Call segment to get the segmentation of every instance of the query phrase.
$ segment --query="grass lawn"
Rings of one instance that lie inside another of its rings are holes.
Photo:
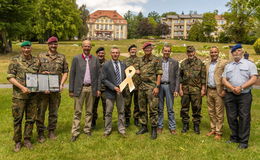
[[[70,141],[71,135],[70,133],[73,115],[73,100],[69,98],[67,89],[63,92],[61,105],[59,111],[58,127],[57,129],[58,139],[54,141],[47,140],[44,144],[39,144],[36,140],[36,134],[35,129],[33,139],[34,149],[30,151],[24,148],[17,154],[12,151],[14,144],[12,140],[13,132],[13,120],[11,112],[11,89],[0,89],[0,120],[1,124],[0,133],[0,160],[7,160],[54,160],[63,159],[61,160],[94,159],[107,159],[111,160],[124,159],[184,159],[203,160],[214,159],[225,160],[223,159],[233,160],[242,159],[240,160],[250,159],[259,160],[260,158],[260,102],[260,90],[253,90],[252,118],[251,129],[251,133],[248,150],[237,150],[237,144],[226,144],[225,141],[229,139],[230,132],[225,118],[223,139],[220,141],[216,141],[211,137],[205,136],[209,128],[209,118],[207,112],[207,108],[204,97],[202,112],[201,134],[197,135],[191,130],[186,134],[181,134],[180,103],[180,98],[175,99],[175,113],[177,124],[177,135],[170,135],[167,126],[166,119],[163,134],[159,136],[157,140],[150,140],[150,134],[139,135],[141,136],[134,135],[138,128],[133,125],[133,121],[131,121],[131,125],[127,130],[128,137],[124,138],[120,137],[116,129],[117,118],[115,109],[113,120],[113,131],[110,137],[106,138],[102,137],[103,133],[103,122],[101,114],[101,105],[99,109],[100,116],[97,122],[97,127],[93,132],[93,136],[91,137],[81,134],[78,140],[72,144]]]
[[[135,39],[129,39],[131,40],[109,41],[92,41],[93,44],[92,53],[95,54],[96,49],[101,46],[105,47],[107,54],[106,53],[107,58],[110,58],[109,51],[110,48],[114,45],[118,46],[121,50],[121,53],[127,53],[128,46],[132,44],[137,44],[139,50],[142,46],[146,41],[151,41],[155,43],[163,42],[167,42],[177,46],[190,45],[194,45],[197,50],[208,50],[203,48],[205,47],[203,46],[218,46],[221,52],[227,54],[228,56],[229,50],[230,49],[224,49],[223,46],[228,46],[233,44],[210,43],[194,42],[189,41],[171,40],[155,40]],[[74,56],[83,52],[80,46],[75,46],[75,44],[81,45],[81,41],[61,41],[59,45],[58,51],[61,53],[65,54],[70,67],[70,65],[73,57]],[[0,83],[9,83],[6,79],[6,74],[9,63],[12,56],[19,54],[20,48],[21,47],[17,44],[13,44],[13,53],[6,55],[0,55]],[[41,52],[47,51],[48,49],[47,44],[41,44],[33,43],[32,49],[33,55],[37,55]],[[249,53],[250,53],[250,58],[254,59],[255,61],[259,59],[260,59],[260,55],[256,55],[253,49],[252,45],[243,45],[244,49]],[[173,53],[172,55],[175,59],[180,60],[187,57],[184,53]],[[126,57],[121,56],[121,59],[124,59]],[[123,54],[126,55],[128,54]]]

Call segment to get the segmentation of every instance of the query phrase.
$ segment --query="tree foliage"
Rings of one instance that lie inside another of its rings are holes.
[[[160,20],[161,16],[159,15],[160,14],[155,11],[151,11],[153,12],[148,13],[148,18],[152,19],[151,18],[157,23],[160,23]]]
[[[188,39],[192,41],[197,41],[201,42],[205,41],[205,37],[202,23],[198,21],[196,21],[192,26],[189,32]]]
[[[82,5],[79,9],[80,12],[80,16],[82,23],[80,26],[78,30],[78,37],[79,39],[83,39],[87,36],[88,30],[87,21],[89,17],[89,11],[86,7],[86,5]]]
[[[80,12],[77,8],[76,2],[73,0],[63,0],[59,1],[47,0],[39,0],[36,9],[35,18],[36,16],[36,24],[34,27],[34,31],[37,35],[37,38],[42,41],[48,38],[49,37],[54,35],[61,39],[70,39],[78,35],[78,28],[82,25],[82,21],[80,18]]]
[[[11,40],[13,40],[17,39],[31,27],[27,27],[27,21],[32,17],[33,13],[33,3],[35,3],[35,0],[12,0],[14,1],[6,0],[1,0],[0,7],[0,53],[8,53],[12,51]]]
[[[206,37],[206,40],[210,42],[211,40],[212,42],[212,38],[211,34],[217,30],[216,28],[217,24],[217,22],[215,18],[215,15],[217,14],[213,13],[207,12],[209,13],[204,13],[203,16],[202,22],[203,32]]]

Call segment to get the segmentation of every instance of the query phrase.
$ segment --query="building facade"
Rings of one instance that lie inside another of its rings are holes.
[[[201,14],[190,14],[186,15],[183,14],[179,15],[168,15],[168,16],[161,19],[161,23],[165,23],[169,26],[170,30],[170,34],[165,38],[180,39],[188,39],[189,32],[193,24],[197,21],[202,22],[203,15]],[[214,38],[217,37],[220,32],[223,31],[223,26],[226,22],[226,21],[223,16],[219,15],[216,15],[215,18],[217,22],[217,31],[212,34],[214,34]]]
[[[88,19],[87,23],[89,30],[87,37],[89,39],[95,39],[114,40],[127,39],[127,21],[119,14],[114,10],[98,10],[91,14],[90,13],[89,21]]]

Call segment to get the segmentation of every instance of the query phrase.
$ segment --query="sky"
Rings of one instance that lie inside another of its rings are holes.
[[[122,15],[123,15],[129,10],[135,13],[137,13],[141,11],[145,16],[147,16],[149,12],[154,11],[158,12],[160,14],[171,11],[174,11],[180,14],[184,11],[184,14],[189,14],[191,10],[192,11],[197,11],[199,14],[207,12],[212,12],[217,9],[219,12],[219,14],[223,13],[229,9],[224,5],[230,0],[77,0],[77,3],[79,6],[85,3],[88,9],[91,13],[97,10],[116,10]]]

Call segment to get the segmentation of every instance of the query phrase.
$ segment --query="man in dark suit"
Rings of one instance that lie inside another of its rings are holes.
[[[106,108],[105,123],[105,127],[104,136],[106,137],[110,135],[112,131],[112,114],[114,106],[115,101],[116,103],[118,115],[118,132],[124,137],[126,136],[125,129],[124,102],[124,98],[122,94],[122,92],[119,87],[120,83],[125,79],[125,73],[126,65],[120,61],[119,60],[120,52],[119,48],[115,47],[113,47],[110,52],[111,56],[112,59],[108,61],[103,65],[102,70],[102,82],[105,86],[106,87],[105,91],[106,101]]]
[[[85,120],[84,133],[91,137],[91,130],[92,114],[94,98],[96,96],[100,96],[100,80],[99,75],[100,65],[99,60],[94,56],[90,54],[92,46],[90,41],[85,40],[82,44],[83,53],[78,55],[73,58],[71,68],[69,84],[69,93],[70,97],[74,97],[75,102],[74,105],[74,110],[75,110],[72,128],[72,136],[71,140],[73,143],[77,139],[80,134],[80,123],[82,112],[82,107],[85,100],[85,113],[86,111]]]
[[[159,92],[159,101],[158,122],[158,127],[157,131],[159,134],[162,133],[163,128],[164,112],[164,98],[166,98],[166,103],[168,115],[169,123],[169,129],[171,134],[176,134],[176,124],[173,107],[174,101],[174,97],[178,96],[179,88],[179,65],[178,61],[174,60],[175,59],[170,58],[171,50],[171,46],[167,44],[163,47],[162,53],[163,51],[163,56],[161,60],[162,62],[162,66],[163,74],[161,78],[161,80]]]

